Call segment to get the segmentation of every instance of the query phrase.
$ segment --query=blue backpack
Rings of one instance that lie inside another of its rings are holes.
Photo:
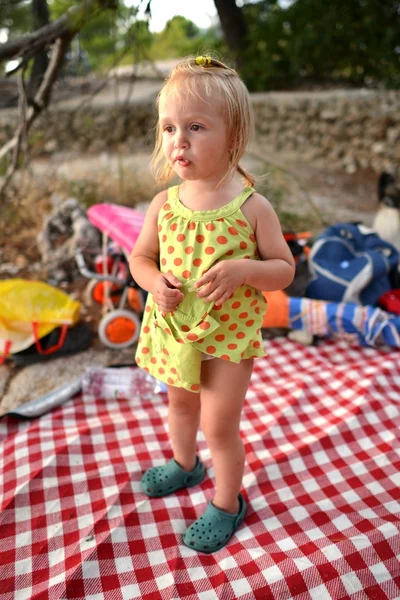
[[[366,305],[376,305],[381,295],[392,288],[390,274],[396,269],[399,259],[399,253],[395,247],[382,239],[375,233],[362,225],[347,223],[339,223],[328,228],[319,236],[313,245],[309,257],[309,266],[311,277],[306,289],[305,296],[312,298],[336,302],[351,302]]]

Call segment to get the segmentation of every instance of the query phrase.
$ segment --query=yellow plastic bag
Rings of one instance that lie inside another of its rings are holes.
[[[39,352],[46,354],[53,352],[60,348],[63,344],[68,326],[76,324],[79,318],[80,303],[71,299],[67,294],[43,282],[18,279],[0,281],[0,363],[3,362],[9,352],[20,352],[35,343]],[[59,343],[45,351],[41,350],[39,340],[56,328],[62,326]]]

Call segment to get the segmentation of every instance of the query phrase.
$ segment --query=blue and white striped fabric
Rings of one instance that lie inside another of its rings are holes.
[[[387,345],[393,347],[400,347],[400,316],[388,313],[374,306],[363,306],[359,304],[328,302],[306,298],[289,297],[289,320],[291,328],[304,330],[314,335],[321,336],[340,336],[355,340],[361,344],[370,346]]]

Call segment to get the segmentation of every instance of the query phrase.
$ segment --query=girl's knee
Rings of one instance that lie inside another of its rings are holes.
[[[202,423],[202,429],[208,445],[210,449],[215,448],[229,447],[230,446],[241,442],[241,440],[238,427],[232,427],[232,424],[228,423],[216,423],[208,424]]]
[[[179,414],[187,414],[197,412],[200,410],[200,400],[199,395],[185,390],[176,388],[172,390],[169,388],[168,392],[169,410]]]

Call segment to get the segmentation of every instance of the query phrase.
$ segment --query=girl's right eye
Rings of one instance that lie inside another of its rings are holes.
[[[165,126],[164,125],[163,131],[168,133],[172,133],[173,129],[173,127],[169,125]]]

